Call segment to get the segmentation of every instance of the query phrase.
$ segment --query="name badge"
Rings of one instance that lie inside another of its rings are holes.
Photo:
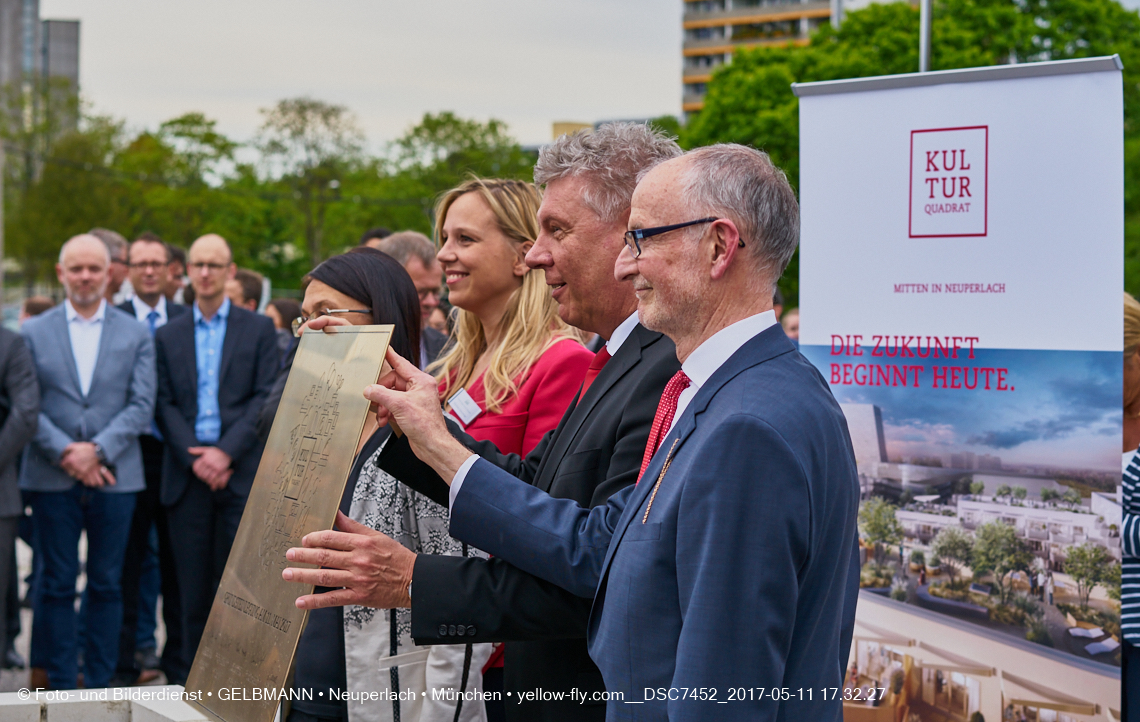
[[[465,389],[461,389],[447,400],[451,409],[463,424],[466,427],[480,415],[484,412],[472,398]]]

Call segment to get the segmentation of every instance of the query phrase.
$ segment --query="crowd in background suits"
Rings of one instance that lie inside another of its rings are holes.
[[[41,295],[27,298],[20,311],[20,333],[0,327],[0,621],[0,648],[5,668],[32,667],[31,686],[58,689],[143,684],[157,680],[161,671],[169,683],[184,683],[256,471],[297,340],[290,326],[302,312],[298,300],[266,297],[269,285],[253,270],[235,268],[225,239],[207,234],[187,251],[146,232],[131,242],[112,230],[96,228],[61,248],[58,276],[65,293],[62,304]],[[425,327],[421,352],[427,361],[438,357],[449,332],[425,326],[440,304],[439,264],[419,265],[419,286],[434,273],[436,286],[419,289]],[[20,536],[33,548],[33,568],[24,600],[20,600],[15,543]],[[21,603],[33,609],[31,659],[25,661],[15,648]],[[228,460],[210,485],[194,472],[197,460],[221,452]],[[160,598],[166,644],[155,649],[155,612]],[[74,612],[80,569],[86,576],[79,613]],[[360,243],[375,243],[391,233],[373,228]],[[86,558],[77,556],[79,535],[87,536]],[[83,469],[64,463],[66,457],[93,465]]]

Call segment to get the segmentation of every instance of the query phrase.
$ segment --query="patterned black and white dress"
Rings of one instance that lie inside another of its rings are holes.
[[[456,719],[457,695],[462,689],[469,699],[482,693],[482,668],[492,652],[491,644],[416,646],[410,636],[410,609],[384,610],[348,605],[343,614],[348,690],[381,694],[381,702],[349,703],[350,722],[451,722]],[[448,510],[402,484],[377,466],[377,459],[384,448],[383,443],[363,465],[354,490],[349,517],[391,537],[413,552],[437,555],[464,555],[463,545],[448,534]],[[462,704],[458,719],[469,722],[486,720],[482,701],[467,701]],[[468,550],[467,556],[487,556],[476,550]]]

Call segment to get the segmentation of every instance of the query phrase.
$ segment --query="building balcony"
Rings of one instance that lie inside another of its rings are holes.
[[[1051,538],[1047,529],[1041,529],[1027,528],[1025,536],[1029,539],[1043,541],[1047,541]]]
[[[774,0],[757,5],[710,12],[686,12],[683,17],[683,29],[690,29],[725,26],[739,24],[761,23],[808,17],[830,17],[830,3],[817,0],[806,2],[800,2],[793,0]]]
[[[683,56],[687,57],[703,55],[729,53],[742,48],[789,45],[804,46],[810,44],[810,38],[793,35],[775,38],[754,38],[738,39],[716,38],[687,41],[683,44]]]

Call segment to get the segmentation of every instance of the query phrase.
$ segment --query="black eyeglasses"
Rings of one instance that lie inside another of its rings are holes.
[[[634,258],[639,258],[642,253],[641,241],[647,238],[698,224],[715,222],[720,219],[714,217],[701,218],[703,219],[658,227],[630,230],[624,234],[625,244]]]
[[[313,319],[322,316],[336,314],[353,313],[372,314],[371,310],[333,309],[326,309],[317,312],[310,316],[301,316],[294,319],[291,324],[292,331],[294,336],[299,337],[301,328],[304,324]]]

